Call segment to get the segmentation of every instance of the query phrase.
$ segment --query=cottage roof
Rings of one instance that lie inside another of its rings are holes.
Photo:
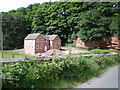
[[[35,40],[40,34],[41,33],[37,33],[33,34],[27,34],[29,35],[25,37],[25,40]],[[49,40],[53,40],[59,35],[43,35],[41,34],[44,39]]]
[[[47,40],[49,40],[49,36],[47,35],[42,35],[43,38]]]
[[[29,35],[25,37],[25,40],[33,40],[37,38],[40,34],[38,33],[34,33],[36,34],[27,34]]]
[[[53,40],[59,35],[47,35],[49,38],[49,40]]]

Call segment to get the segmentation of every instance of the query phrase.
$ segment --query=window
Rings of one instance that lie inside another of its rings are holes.
[[[41,49],[44,47],[41,45],[40,48]]]
[[[40,39],[40,42],[43,42],[43,39]]]
[[[60,46],[58,46],[58,49],[60,49]]]
[[[45,40],[46,42],[48,41],[46,40]]]
[[[56,45],[55,48],[56,50]]]
[[[40,46],[36,45],[36,49],[39,49],[39,47]]]
[[[39,39],[37,39],[36,42],[39,42]]]

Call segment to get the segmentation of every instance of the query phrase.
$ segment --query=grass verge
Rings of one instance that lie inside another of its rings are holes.
[[[3,51],[2,55],[3,53],[3,55],[0,56],[0,58],[20,58],[31,57],[28,55],[19,53],[11,51]]]

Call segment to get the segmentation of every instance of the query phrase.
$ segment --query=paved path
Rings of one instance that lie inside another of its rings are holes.
[[[118,88],[118,66],[116,66],[112,68],[107,71],[103,74],[96,78],[92,79],[81,85],[74,88]],[[120,65],[119,66],[120,68]]]

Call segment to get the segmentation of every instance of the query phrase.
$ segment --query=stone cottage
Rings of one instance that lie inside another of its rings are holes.
[[[26,54],[36,55],[34,54],[38,53],[43,53],[51,49],[61,49],[61,40],[59,36],[57,35],[43,35],[39,33],[34,33],[36,34],[27,34],[29,35],[25,37],[24,42],[24,49]]]

